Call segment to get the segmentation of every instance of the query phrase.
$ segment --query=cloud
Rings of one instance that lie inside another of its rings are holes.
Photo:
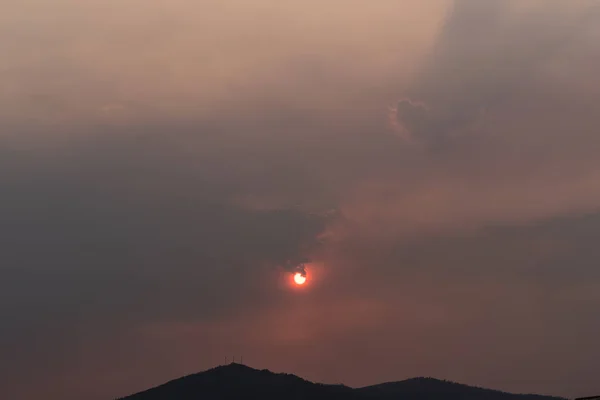
[[[0,213],[2,318],[0,376],[12,399],[36,397],[27,387],[62,398],[92,398],[97,385],[110,385],[102,397],[120,395],[213,365],[235,351],[265,367],[299,373],[311,379],[360,385],[429,374],[514,391],[542,391],[572,396],[574,387],[593,389],[598,356],[591,350],[597,333],[597,215],[600,195],[598,124],[598,12],[593,2],[537,1],[380,1],[366,7],[363,1],[307,1],[284,5],[274,1],[175,1],[170,3],[57,1],[51,5],[34,2],[9,1],[0,19],[6,29],[0,97]],[[283,284],[287,260],[292,267],[309,258],[311,283],[296,293]]]
[[[593,129],[600,121],[590,106],[600,93],[596,86],[581,87],[581,82],[593,81],[589,68],[591,54],[597,53],[592,44],[598,16],[591,3],[531,2],[525,12],[513,2],[480,2],[464,0],[456,2],[439,34],[439,38],[416,78],[390,112],[390,125],[405,147],[387,149],[396,153],[398,161],[389,163],[379,175],[356,185],[342,202],[343,215],[361,225],[360,231],[417,233],[426,230],[471,228],[490,224],[519,223],[571,213],[595,211],[600,200],[596,183],[600,170],[594,155],[600,144]],[[387,159],[387,152],[379,155],[381,160]]]
[[[384,0],[364,10],[360,2],[331,0],[324,3],[312,0],[283,7],[272,0],[258,0],[251,5],[239,0],[220,2],[212,0],[194,4],[186,0],[173,1],[168,7],[141,2],[95,1],[84,7],[72,0],[59,0],[49,7],[42,1],[35,0],[27,4],[11,0],[5,4],[2,23],[6,28],[1,56],[6,62],[1,73],[5,87],[0,98],[2,123],[37,125],[139,122],[179,120],[195,121],[239,107],[251,113],[269,103],[331,111],[352,100],[339,92],[355,92],[369,86],[373,78],[382,77],[405,81],[414,73],[417,59],[431,43],[448,0],[435,0],[427,3],[411,0],[399,5],[392,1]],[[119,116],[106,112],[106,104],[120,104]],[[399,66],[398,57],[405,58]]]
[[[412,128],[421,139],[429,142],[442,139],[457,131],[464,130],[484,112],[492,112],[516,101],[520,102],[541,90],[548,90],[553,86],[552,77],[547,76],[548,66],[572,52],[583,50],[588,53],[592,51],[589,28],[595,24],[597,16],[591,3],[539,2],[530,2],[527,11],[521,10],[522,1],[493,1],[484,3],[467,0],[458,0],[455,4],[445,23],[435,46],[417,78],[407,90],[407,98],[399,101],[397,114],[394,122]],[[571,74],[580,66],[576,64],[570,66]],[[426,104],[429,112],[425,113],[422,106]]]
[[[208,320],[241,312],[244,308],[260,307],[277,301],[277,294],[254,292],[250,287],[261,282],[261,276],[275,274],[286,260],[310,255],[324,226],[321,217],[294,210],[255,211],[230,205],[228,193],[236,190],[236,182],[224,179],[206,182],[201,170],[189,170],[185,155],[169,148],[169,141],[139,141],[129,133],[122,136],[97,137],[39,156],[39,152],[2,158],[5,167],[0,174],[5,191],[0,209],[0,236],[4,245],[0,290],[6,300],[0,310],[4,324],[0,332],[3,359],[13,361],[3,378],[20,377],[28,371],[32,379],[42,379],[52,362],[62,358],[66,364],[77,362],[77,346],[82,334],[95,336],[94,329],[115,336],[133,325],[164,318]]]
[[[420,136],[422,131],[428,131],[427,125],[429,124],[429,107],[424,103],[406,98],[398,101],[395,107],[391,108],[389,117],[391,126],[394,132],[402,138],[408,141],[410,141],[414,139],[416,132]]]

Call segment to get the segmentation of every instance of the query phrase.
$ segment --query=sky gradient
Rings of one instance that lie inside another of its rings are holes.
[[[600,365],[600,157],[600,4],[594,0],[374,0],[276,0],[103,0],[3,0],[0,23],[0,397],[15,400],[36,398],[97,400],[126,395],[241,355],[249,366],[293,373],[312,380],[358,386],[423,375],[510,391],[573,396],[597,394]],[[284,263],[309,259],[307,286],[294,289]]]

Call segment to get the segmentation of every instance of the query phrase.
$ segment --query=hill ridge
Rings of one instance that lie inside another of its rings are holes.
[[[300,400],[304,399],[321,400],[393,400],[397,399],[424,400],[442,399],[446,400],[563,400],[562,398],[535,394],[515,394],[493,389],[483,388],[431,377],[418,377],[355,388],[339,384],[335,385],[312,382],[293,374],[277,372],[273,372],[267,369],[256,369],[246,365],[235,363],[220,365],[204,371],[180,377],[146,390],[116,400],[190,400],[251,399],[272,400],[284,398]]]
[[[562,397],[530,393],[513,393],[500,390],[471,385],[466,384],[450,380],[424,376],[420,377],[414,377],[399,381],[391,381],[367,386],[359,388],[359,390],[370,390],[385,389],[389,390],[393,388],[402,386],[404,393],[411,390],[406,390],[410,385],[414,385],[429,384],[429,390],[420,390],[420,394],[444,393],[446,395],[451,394],[456,391],[461,391],[461,399],[466,398],[466,393],[477,394],[482,394],[484,393],[493,398],[508,397],[515,399],[546,399],[567,400]],[[436,389],[444,389],[442,390],[434,390]]]

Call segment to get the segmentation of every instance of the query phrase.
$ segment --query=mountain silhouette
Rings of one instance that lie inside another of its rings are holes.
[[[413,378],[404,381],[384,383],[357,389],[358,392],[371,396],[370,398],[393,399],[427,400],[434,399],[457,400],[557,400],[562,398],[532,394],[513,394],[495,390],[475,387],[448,381],[431,378]]]
[[[228,365],[218,367],[199,373],[183,377],[145,391],[122,398],[119,400],[201,400],[242,399],[279,400],[283,399],[300,400],[308,399],[315,400],[429,400],[440,399],[447,400],[563,400],[557,397],[534,395],[521,395],[480,388],[429,378],[416,378],[398,382],[391,382],[355,389],[342,385],[330,385],[310,382],[294,375],[254,369],[244,365],[232,363]]]

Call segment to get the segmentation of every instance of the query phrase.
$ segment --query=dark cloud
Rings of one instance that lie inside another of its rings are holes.
[[[407,91],[408,98],[398,102],[394,116],[400,130],[405,129],[412,138],[426,143],[456,146],[450,138],[487,133],[484,124],[486,115],[505,109],[516,103],[539,102],[538,96],[553,96],[552,86],[556,84],[547,74],[549,65],[575,51],[595,52],[590,41],[590,28],[598,23],[598,15],[592,2],[580,2],[574,7],[558,1],[530,2],[530,8],[517,1],[490,1],[485,3],[469,0],[460,0],[455,2],[437,42],[415,81]],[[517,6],[525,6],[521,13],[514,11]],[[576,73],[573,66],[570,74]]]
[[[239,189],[226,180],[208,182],[204,171],[220,166],[201,162],[192,170],[185,155],[175,149],[169,150],[170,140],[146,141],[125,134],[119,137],[91,139],[82,144],[47,152],[3,158],[3,200],[0,209],[3,278],[0,284],[3,300],[1,312],[4,323],[1,331],[3,360],[13,359],[13,369],[3,376],[9,378],[30,368],[28,364],[39,358],[54,359],[61,357],[49,347],[63,350],[66,361],[73,350],[69,345],[91,326],[103,326],[107,333],[118,331],[120,326],[163,318],[193,318],[204,320],[239,312],[244,308],[275,301],[270,295],[248,292],[249,282],[257,279],[256,275],[274,272],[288,260],[308,257],[318,243],[316,238],[323,228],[323,218],[292,209],[252,210],[229,204],[228,194]],[[44,372],[44,363],[36,367]]]

